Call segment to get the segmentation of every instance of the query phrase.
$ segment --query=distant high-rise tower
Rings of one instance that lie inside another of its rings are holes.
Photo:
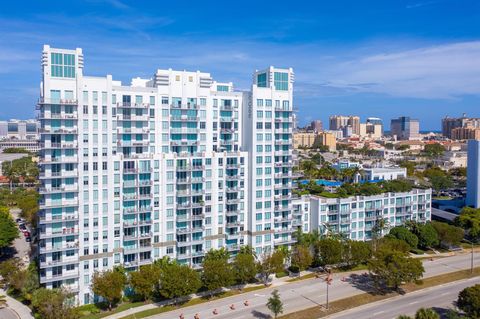
[[[323,129],[323,124],[321,120],[315,120],[311,122],[310,127],[311,130],[318,133],[319,131],[320,133]]]
[[[334,115],[329,117],[329,129],[334,131],[339,130],[343,130],[348,132],[352,131],[350,132],[355,135],[360,135],[360,118],[357,116],[350,116]],[[350,125],[351,129],[344,129]]]
[[[466,204],[476,208],[480,208],[480,140],[468,140],[468,148],[467,171],[467,193]]]
[[[419,129],[419,122],[417,119],[413,119],[409,117],[399,117],[399,118],[391,120],[391,135],[395,136],[399,140],[415,140],[420,138]]]

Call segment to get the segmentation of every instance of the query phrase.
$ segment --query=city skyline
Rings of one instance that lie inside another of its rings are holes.
[[[36,53],[45,44],[73,49],[81,46],[88,57],[88,70],[94,70],[97,75],[113,74],[113,78],[128,83],[132,77],[152,77],[152,70],[173,68],[181,70],[211,72],[212,76],[221,81],[236,83],[238,90],[249,90],[250,71],[270,65],[295,68],[296,73],[295,106],[299,107],[298,116],[300,125],[305,125],[316,118],[326,121],[333,114],[358,115],[363,120],[371,116],[381,117],[389,130],[389,120],[402,115],[420,119],[420,131],[440,130],[440,120],[446,115],[457,117],[464,113],[472,117],[479,117],[480,69],[475,63],[480,55],[479,31],[480,23],[474,16],[480,6],[473,1],[464,1],[462,6],[456,6],[454,1],[402,1],[391,5],[376,0],[367,8],[358,3],[347,1],[340,4],[312,4],[287,10],[288,6],[272,6],[257,3],[255,12],[249,11],[249,6],[235,7],[231,16],[222,14],[225,7],[200,10],[195,3],[181,9],[174,3],[164,4],[160,8],[145,2],[109,1],[92,0],[72,2],[59,7],[56,2],[36,3],[26,6],[8,2],[0,16],[0,42],[4,44],[0,58],[0,86],[5,105],[0,113],[0,119],[32,117],[39,90],[40,62]],[[244,15],[249,17],[243,20],[235,17]]]

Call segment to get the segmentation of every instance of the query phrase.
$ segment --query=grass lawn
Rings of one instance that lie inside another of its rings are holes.
[[[307,319],[325,317],[329,315],[366,304],[398,296],[399,294],[395,292],[391,292],[383,295],[375,295],[367,293],[363,293],[358,295],[330,302],[328,311],[324,306],[318,306],[309,308],[279,317],[279,319]],[[451,282],[476,276],[480,276],[480,267],[476,267],[472,275],[469,270],[464,270],[432,277],[423,280],[416,284],[408,284],[401,287],[407,293]]]
[[[152,302],[123,302],[111,311],[105,311],[99,308],[95,305],[87,305],[76,308],[79,310],[82,319],[97,319],[101,318],[133,308],[145,305]]]
[[[162,313],[187,307],[228,297],[237,295],[243,293],[254,291],[267,288],[267,287],[263,286],[257,286],[245,288],[241,290],[232,290],[218,294],[210,298],[205,297],[192,299],[188,301],[177,306],[170,305],[151,309],[143,311],[127,316],[120,318],[123,319],[132,319],[143,318]]]

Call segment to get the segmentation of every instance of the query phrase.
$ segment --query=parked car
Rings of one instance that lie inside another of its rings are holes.
[[[31,238],[32,237],[29,236],[25,237],[26,242],[31,242]]]
[[[26,224],[21,224],[20,223],[19,228],[22,232],[27,230],[26,226],[24,225]]]
[[[31,236],[30,232],[27,231],[23,232],[23,233],[25,237],[30,237]]]

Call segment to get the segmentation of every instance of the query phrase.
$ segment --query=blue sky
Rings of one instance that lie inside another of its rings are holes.
[[[2,96],[0,119],[32,117],[39,90],[41,49],[44,43],[56,47],[83,48],[85,59],[84,73],[88,75],[112,74],[114,78],[128,83],[131,77],[150,77],[156,68],[174,68],[210,72],[218,81],[233,81],[238,89],[248,89],[253,71],[271,65],[294,68],[296,74],[295,103],[299,109],[300,125],[317,118],[326,121],[331,114],[357,114],[362,117],[379,116],[387,122],[393,117],[407,115],[421,119],[421,130],[439,129],[441,118],[446,115],[457,116],[463,113],[480,117],[480,0],[413,0],[257,1],[129,1],[125,0],[31,1],[5,1],[0,12],[0,92]]]

